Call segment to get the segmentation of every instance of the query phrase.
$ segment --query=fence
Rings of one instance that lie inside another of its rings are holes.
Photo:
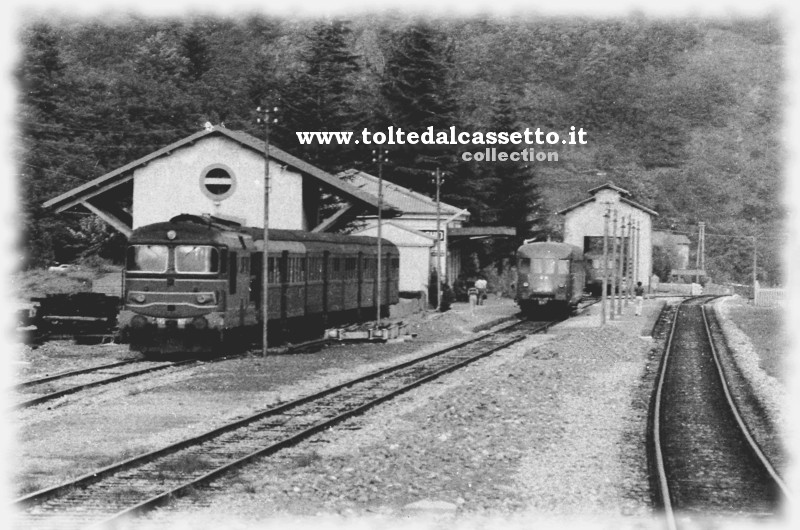
[[[760,288],[757,285],[755,291],[754,306],[772,306],[781,304],[785,299],[785,289],[781,288]]]

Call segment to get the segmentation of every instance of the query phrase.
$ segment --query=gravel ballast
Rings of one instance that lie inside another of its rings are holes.
[[[438,525],[531,522],[548,523],[601,521],[614,527],[656,524],[651,515],[645,446],[646,405],[642,406],[642,392],[650,392],[640,385],[652,343],[638,337],[644,317],[635,317],[631,315],[602,329],[591,326],[597,316],[580,317],[553,329],[546,335],[535,335],[484,360],[409,393],[290,449],[243,470],[240,474],[214,484],[214,496],[199,492],[147,517],[147,525],[205,527],[291,521],[293,517],[308,524],[377,522],[402,526],[413,521]]]

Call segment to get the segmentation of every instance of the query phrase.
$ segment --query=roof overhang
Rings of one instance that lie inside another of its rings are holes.
[[[182,139],[90,181],[47,201],[42,205],[46,208],[51,208],[60,213],[79,205],[86,207],[94,213],[101,208],[98,201],[112,190],[122,187],[130,186],[136,169],[144,166],[156,159],[167,156],[178,149],[190,146],[202,139],[212,136],[222,136],[263,155],[266,143],[246,133],[229,130],[223,127],[210,127]],[[290,154],[271,144],[269,148],[269,158],[295,169],[302,174],[316,180],[326,190],[361,209],[370,212],[377,212],[378,206],[377,198]],[[382,215],[387,218],[396,217],[401,213],[395,208],[384,205],[382,209]],[[119,229],[118,223],[125,223],[111,214],[106,216],[115,218],[112,226]],[[88,206],[91,199],[92,205]]]
[[[470,227],[450,228],[447,235],[449,239],[466,239],[489,238],[497,238],[516,237],[516,229],[512,227],[492,226],[484,226],[480,227]]]

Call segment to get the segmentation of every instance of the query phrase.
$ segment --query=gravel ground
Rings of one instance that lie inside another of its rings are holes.
[[[652,519],[645,450],[646,396],[651,390],[640,385],[653,343],[640,339],[639,332],[647,317],[633,317],[632,313],[602,329],[593,327],[596,316],[583,317],[525,341],[425,387],[415,390],[275,457],[249,467],[236,476],[213,484],[214,496],[199,492],[139,522],[145,526],[202,528],[259,525],[355,525],[465,527],[505,524],[523,525],[533,520],[543,526],[562,526],[566,522],[618,527],[654,527],[660,523]]]
[[[278,455],[249,466],[233,475],[130,524],[138,528],[306,528],[311,525],[323,528],[471,528],[503,526],[553,528],[567,525],[609,528],[661,528],[661,521],[652,514],[645,448],[645,424],[654,371],[661,345],[641,338],[639,333],[650,328],[661,305],[648,299],[643,317],[634,317],[630,306],[622,317],[599,329],[596,306],[585,316],[578,317],[428,385],[412,391]],[[240,359],[162,375],[137,384],[99,392],[89,400],[63,401],[42,417],[26,411],[20,414],[22,477],[58,483],[79,462],[97,462],[158,447],[281,400],[297,396],[470,336],[471,326],[513,314],[513,302],[496,299],[473,317],[462,303],[443,315],[433,313],[408,319],[409,332],[418,333],[415,341],[383,345],[341,345],[316,353]],[[47,368],[45,357],[29,359],[28,374]]]

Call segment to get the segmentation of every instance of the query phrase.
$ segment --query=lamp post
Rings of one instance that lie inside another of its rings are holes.
[[[373,150],[373,162],[378,163],[378,180],[379,178],[378,190],[377,236],[378,240],[377,245],[378,252],[376,278],[377,279],[376,292],[376,329],[380,327],[381,323],[382,279],[382,210],[383,194],[382,173],[383,163],[388,160],[383,149],[380,146],[377,150]]]
[[[269,222],[269,207],[270,185],[269,158],[270,134],[270,110],[267,108],[258,107],[257,112],[259,113],[258,122],[263,122],[265,127],[264,156],[264,170],[263,229],[262,277],[262,356],[266,356],[268,345],[268,277],[269,273],[268,260]],[[276,113],[279,109],[275,107],[271,110]],[[277,119],[273,119],[272,122],[277,122]],[[263,112],[263,118],[260,116]]]
[[[441,276],[441,218],[440,195],[441,178],[440,169],[437,167],[435,174],[436,186],[436,270],[437,292],[437,311],[441,311],[441,300],[442,294],[441,283],[442,285]]]
[[[608,236],[609,228],[610,204],[606,203],[606,210],[604,214],[603,255],[603,275],[601,297],[601,326],[605,325],[606,321],[607,297],[608,273]]]

